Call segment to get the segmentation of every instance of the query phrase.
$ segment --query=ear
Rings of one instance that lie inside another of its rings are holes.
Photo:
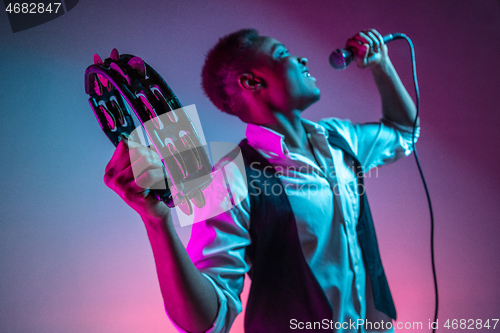
[[[243,89],[252,91],[256,91],[262,89],[263,87],[262,83],[260,79],[254,76],[254,74],[248,73],[244,73],[246,74],[242,74],[239,78],[239,84]]]

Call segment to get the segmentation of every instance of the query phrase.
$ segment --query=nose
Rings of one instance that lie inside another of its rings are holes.
[[[299,57],[298,60],[298,62],[304,66],[306,66],[308,61],[307,58],[303,57]]]

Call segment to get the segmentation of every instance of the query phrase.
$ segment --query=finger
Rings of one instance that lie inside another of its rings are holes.
[[[358,35],[360,40],[364,41],[363,44],[368,44],[371,50],[373,47],[374,41],[372,39],[369,35],[364,32],[360,32]]]
[[[162,163],[161,160],[152,159],[150,156],[143,156],[132,164],[132,169],[136,179],[138,178],[144,173],[150,170],[154,170],[157,169],[163,171],[164,168]]]
[[[129,147],[129,148],[144,147],[145,147],[142,143],[134,141],[135,140],[129,139],[128,138],[127,143]]]
[[[379,45],[381,46],[385,44],[384,39],[383,41],[383,36],[375,29],[371,29],[370,31],[376,36],[379,41]]]
[[[363,44],[361,51],[364,55],[362,58],[358,57],[359,60],[358,65],[358,66],[363,68],[367,66],[368,65],[368,61],[370,48],[367,44]]]
[[[361,50],[363,46],[364,45],[365,45],[367,49],[366,52],[370,53],[372,52],[373,44],[373,40],[367,35],[362,32],[359,33],[359,34],[353,37],[353,39],[357,42],[359,46],[359,50]],[[358,56],[360,57],[364,57],[364,52],[363,52]]]
[[[371,31],[366,31],[366,34],[370,37],[373,42],[373,51],[376,53],[378,53],[380,49],[381,43],[380,45],[380,41],[375,34]]]
[[[105,172],[105,173],[108,177],[112,177],[116,174],[128,167],[131,163],[129,154],[127,153],[118,158],[118,159],[113,161],[113,164],[109,163],[108,164],[109,166]]]
[[[126,146],[130,147],[134,146],[136,147],[124,152],[121,156],[117,153],[107,165],[104,176],[104,182],[108,187],[112,187],[115,182],[114,178],[122,171],[138,160],[143,159],[139,166],[144,165],[137,171],[138,167],[134,167],[133,169],[136,175],[140,175],[147,167],[163,167],[162,162],[157,153],[146,147],[128,140]],[[123,145],[121,141],[119,145]]]
[[[105,171],[105,182],[116,175],[123,170],[136,161],[146,156],[146,157],[150,164],[153,164],[154,160],[159,166],[162,163],[157,154],[156,155],[149,149],[141,145],[140,145],[135,148],[130,149],[123,154],[117,158],[113,158],[108,164]],[[129,147],[135,145],[130,141],[127,142]]]
[[[129,154],[123,155],[111,165],[110,161],[110,166],[105,172],[103,179],[105,184],[116,192],[117,191],[116,186],[117,180],[117,176],[124,170],[130,167],[131,163]]]
[[[126,139],[122,139],[117,146],[110,160],[106,166],[105,171],[105,173],[114,165],[117,160],[121,158],[124,154],[127,154],[128,150],[127,140]]]
[[[130,166],[123,170],[116,176],[112,185],[112,189],[119,194],[122,198],[130,198],[135,195],[139,194],[145,191],[145,189],[137,185],[135,180],[133,171],[132,166]]]
[[[151,188],[154,184],[162,182],[163,184],[163,188],[166,188],[165,183],[165,175],[163,169],[153,169],[145,172],[138,177],[135,181],[136,185],[144,190]]]
[[[370,45],[370,43],[369,39],[367,35],[361,32],[348,39],[347,43],[356,43],[359,45],[366,44]]]
[[[129,153],[131,162],[133,163],[138,160],[144,156],[146,156],[151,160],[155,160],[161,163],[161,159],[157,152],[154,150],[150,148],[141,145],[134,148],[130,149]]]
[[[133,167],[130,166],[118,174],[113,185],[113,189],[122,197],[130,200],[134,197],[145,192],[153,186],[163,189],[167,188],[165,178],[167,173],[162,169],[155,168],[157,169],[148,170],[137,177],[134,174]]]

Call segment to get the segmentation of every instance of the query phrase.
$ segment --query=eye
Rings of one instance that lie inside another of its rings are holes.
[[[289,55],[289,51],[286,49],[284,49],[280,51],[279,56],[281,57],[285,57]]]
[[[288,49],[284,48],[286,47],[281,46],[280,49],[279,47],[276,53],[277,58],[279,58],[286,57],[290,55]]]

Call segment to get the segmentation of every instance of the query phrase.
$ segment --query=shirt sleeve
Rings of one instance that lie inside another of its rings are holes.
[[[337,131],[345,138],[358,159],[364,171],[367,171],[376,167],[391,163],[405,156],[410,155],[413,149],[412,144],[413,128],[400,125],[384,118],[378,123],[353,124],[350,120],[342,120],[335,118],[328,118],[319,122],[328,129]],[[421,129],[417,127],[415,133],[415,142],[417,141]]]
[[[224,178],[220,172],[214,175],[214,179],[209,187],[203,191],[207,202],[208,210],[225,210],[217,215],[193,224],[190,240],[187,247],[187,251],[191,259],[200,272],[211,282],[217,294],[218,300],[218,313],[213,325],[207,332],[228,333],[237,315],[242,311],[242,305],[240,297],[243,287],[245,274],[250,268],[245,256],[245,249],[251,243],[248,229],[249,221],[249,201],[245,175],[241,173],[241,169],[233,163],[229,163],[221,161],[215,169],[224,170]],[[187,332],[174,324],[180,332]]]

